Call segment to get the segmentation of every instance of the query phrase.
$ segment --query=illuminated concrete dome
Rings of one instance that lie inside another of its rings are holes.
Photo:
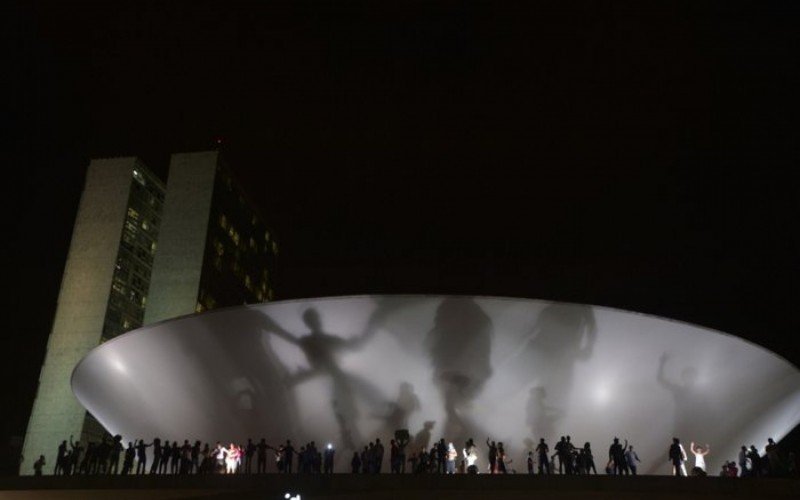
[[[135,330],[98,346],[83,359],[73,372],[72,385],[76,397],[112,434],[121,433],[125,440],[159,437],[170,440],[235,441],[265,437],[272,445],[290,438],[296,443],[333,443],[339,451],[337,469],[344,470],[350,454],[378,436],[387,443],[397,428],[409,428],[414,449],[443,437],[460,447],[468,436],[483,444],[487,437],[504,442],[517,470],[524,469],[525,452],[543,436],[552,448],[559,436],[570,434],[577,447],[591,441],[598,469],[605,466],[608,446],[614,436],[631,441],[642,460],[641,473],[669,473],[667,451],[671,438],[710,444],[709,471],[714,474],[725,460],[735,459],[740,446],[753,444],[762,449],[767,437],[781,438],[800,422],[800,372],[782,357],[740,338],[685,323],[604,307],[508,298],[428,296],[367,296],[287,301],[225,309],[170,320]],[[478,465],[486,468],[485,454]]]

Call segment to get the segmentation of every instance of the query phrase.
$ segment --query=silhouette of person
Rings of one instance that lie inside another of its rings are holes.
[[[624,452],[627,447],[627,439],[624,445],[619,444],[619,438],[614,437],[613,442],[609,449],[609,459],[613,464],[613,473],[616,475],[621,475],[625,473],[627,469],[626,468]]]
[[[136,474],[144,474],[146,471],[147,456],[146,449],[148,447],[153,446],[153,443],[145,444],[143,440],[140,439],[135,442],[135,446],[137,451],[137,457],[138,461]]]
[[[110,457],[108,471],[109,474],[117,474],[118,470],[120,457],[123,450],[122,439],[122,435],[115,435],[112,442],[110,450]]]
[[[324,452],[324,474],[331,474],[333,473],[335,453],[333,446],[329,444],[326,448]]]
[[[416,435],[414,439],[413,445],[414,449],[422,448],[427,449],[430,442],[431,436],[431,432],[435,424],[435,421],[425,421],[423,425],[423,429],[419,431]]]
[[[289,377],[286,384],[294,386],[314,377],[322,375],[329,376],[333,383],[333,410],[339,424],[342,439],[349,448],[355,448],[355,441],[359,440],[355,423],[358,417],[355,395],[375,407],[384,402],[380,392],[367,381],[357,376],[343,371],[339,365],[337,357],[340,352],[359,350],[375,333],[376,329],[369,325],[361,335],[348,339],[326,333],[323,328],[317,309],[309,308],[303,314],[302,318],[309,330],[309,334],[299,337],[294,336],[273,322],[270,330],[284,340],[299,347],[305,355],[310,367]]]
[[[634,450],[631,444],[625,452],[625,458],[628,469],[630,469],[632,475],[637,475],[637,463],[641,462],[637,454]]]
[[[285,473],[291,473],[293,468],[295,450],[292,445],[291,440],[287,440],[286,444],[283,449],[283,467]]]
[[[766,455],[768,460],[769,474],[773,476],[782,474],[784,468],[777,443],[770,437],[768,439],[768,443],[765,448]]]
[[[53,475],[59,475],[63,474],[64,468],[64,462],[67,451],[67,441],[63,440],[59,445],[57,451],[57,456]]]
[[[487,438],[486,442],[488,449],[488,456],[489,468],[490,474],[497,474],[497,454],[498,450],[495,441],[491,441]]]
[[[399,387],[399,392],[396,401],[387,403],[387,413],[380,415],[375,415],[379,418],[382,418],[385,422],[384,426],[387,432],[392,432],[401,429],[407,429],[408,425],[409,415],[420,408],[420,402],[411,384],[407,382],[402,382]]]
[[[358,452],[356,451],[353,456],[351,460],[351,470],[353,474],[357,474],[360,472],[361,466],[362,465],[361,458]]]
[[[698,389],[697,384],[698,372],[693,366],[685,367],[681,372],[680,381],[672,381],[667,378],[665,371],[666,365],[670,358],[670,354],[664,353],[660,356],[657,377],[658,383],[672,394],[675,405],[675,412],[673,428],[677,434],[690,432],[697,426],[698,411],[705,411],[708,406],[707,402]],[[706,418],[705,415],[699,418]]]
[[[674,438],[668,452],[668,458],[671,462],[673,466],[673,476],[686,476],[686,472],[684,463],[687,457],[683,448],[678,438]]]
[[[541,386],[535,386],[530,389],[526,409],[526,423],[530,429],[533,436],[549,436],[555,433],[554,425],[557,420],[561,418],[563,412],[557,408],[547,405],[545,401],[547,396],[546,389]]]
[[[596,475],[597,473],[596,469],[593,455],[590,443],[586,442],[584,446],[583,451],[584,466],[587,476],[590,470]]]
[[[443,300],[437,309],[432,330],[426,335],[425,345],[433,367],[433,380],[442,397],[445,406],[446,416],[442,434],[461,440],[474,430],[474,425],[462,416],[480,392],[492,373],[491,363],[492,325],[490,318],[471,298],[449,297]]]
[[[749,458],[751,462],[751,474],[757,477],[763,475],[763,462],[757,448],[752,444],[747,454],[747,458]]]
[[[747,453],[748,451],[746,446],[742,445],[740,451],[738,455],[738,460],[739,466],[741,473],[741,477],[745,477],[749,475],[750,469],[748,465],[748,460]]]
[[[267,448],[271,448],[266,444],[265,438],[262,438],[256,446],[257,464],[257,473],[262,474],[266,473]]]
[[[253,443],[251,438],[248,438],[247,443],[244,449],[245,461],[245,473],[250,474],[252,473],[252,458],[255,453],[256,449],[256,445]]]
[[[150,471],[150,474],[154,474],[159,472],[161,466],[162,458],[165,454],[162,448],[161,441],[159,438],[155,438],[152,444],[154,449],[153,452],[153,460]],[[166,456],[162,459],[166,462]],[[168,442],[164,444],[168,445]]]
[[[540,438],[540,441],[535,450],[537,454],[538,462],[538,470],[539,474],[550,474],[551,472],[549,458],[549,447],[546,443],[544,438]]]
[[[125,453],[123,462],[122,475],[128,475],[132,470],[133,463],[135,458],[136,451],[132,442],[129,442]]]
[[[42,476],[42,470],[45,464],[45,459],[44,455],[40,455],[39,459],[33,464],[34,471],[34,475],[37,476]]]
[[[523,381],[535,380],[536,384],[544,389],[552,407],[547,409],[543,426],[552,425],[563,415],[562,411],[566,408],[573,386],[573,377],[575,366],[579,361],[587,360],[592,354],[597,334],[596,321],[591,307],[586,305],[572,304],[550,304],[541,311],[529,334],[524,338],[510,360],[513,366],[512,373],[516,373]],[[537,430],[534,435],[552,435]]]
[[[71,454],[69,467],[73,473],[77,473],[81,454],[83,452],[83,448],[80,443],[80,440],[73,442],[72,440],[72,436],[70,436],[70,445],[72,453]]]

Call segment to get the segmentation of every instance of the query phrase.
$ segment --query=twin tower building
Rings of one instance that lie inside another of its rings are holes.
[[[172,154],[166,187],[136,156],[92,160],[89,164],[60,288],[57,307],[22,452],[21,474],[33,473],[32,464],[43,454],[48,464],[55,465],[57,444],[72,435],[74,440],[99,441],[106,431],[79,403],[71,391],[70,376],[76,365],[92,348],[130,330],[159,321],[221,307],[269,301],[273,298],[272,272],[279,249],[274,236],[236,181],[232,178],[218,151]]]

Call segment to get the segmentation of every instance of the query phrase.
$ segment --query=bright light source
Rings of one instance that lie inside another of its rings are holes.
[[[603,404],[607,403],[610,397],[610,392],[607,386],[603,385],[604,386],[598,386],[595,390],[594,397],[597,402]]]
[[[121,373],[126,374],[127,374],[127,369],[123,362],[121,360],[117,359],[112,359],[111,363],[114,368]]]
[[[333,448],[332,444],[328,443],[327,446],[328,449],[332,449]]]

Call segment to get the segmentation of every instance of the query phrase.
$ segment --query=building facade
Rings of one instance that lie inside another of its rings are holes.
[[[263,219],[248,200],[242,188],[232,177],[217,151],[202,152],[172,155],[159,250],[155,259],[149,305],[145,312],[145,324],[221,307],[264,302],[273,299],[272,272],[278,251],[278,246]]]
[[[23,448],[22,474],[32,474],[32,463],[43,454],[49,467],[55,465],[58,444],[70,436],[85,443],[100,440],[106,431],[75,399],[69,383],[74,367],[92,348],[123,333],[149,323],[218,307],[268,301],[273,296],[271,276],[278,248],[271,233],[221,161],[218,151],[172,155],[167,187],[136,157],[91,160],[89,165],[68,254],[52,328]]]
[[[70,377],[75,366],[91,349],[102,342],[143,324],[150,274],[158,235],[164,192],[163,183],[136,157],[93,159],[88,167],[61,285],[55,315],[23,448],[22,473],[32,473],[32,465],[39,455],[45,455],[47,464],[55,465],[57,444],[73,435],[75,439],[96,439],[101,430],[74,397],[70,385]]]

